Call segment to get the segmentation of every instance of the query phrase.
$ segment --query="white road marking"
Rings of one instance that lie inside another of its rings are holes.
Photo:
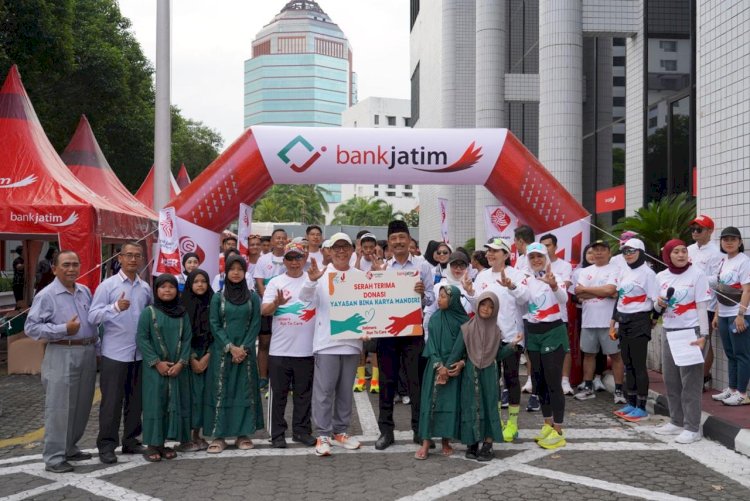
[[[376,417],[371,403],[367,393],[363,392],[356,392],[354,395],[354,399],[361,428],[364,436],[375,435],[375,436],[379,435],[379,429]]]

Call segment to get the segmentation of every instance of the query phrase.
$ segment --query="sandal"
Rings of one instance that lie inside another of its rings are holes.
[[[146,451],[143,455],[144,459],[149,462],[157,462],[161,461],[162,457],[161,453],[158,448],[152,447],[146,447]]]
[[[443,456],[448,457],[452,456],[455,451],[454,450],[452,447],[448,446],[449,447],[443,447],[441,452]]]
[[[425,451],[421,448],[419,449],[418,449],[414,456],[415,459],[420,460],[426,460],[429,452]]]
[[[212,454],[217,454],[222,452],[226,449],[227,445],[224,439],[214,439],[207,448],[207,453]]]
[[[169,460],[174,459],[177,455],[177,454],[173,448],[167,447],[162,447],[158,449],[161,453],[162,458]]]
[[[205,439],[201,438],[199,440],[195,442],[198,446],[198,449],[199,451],[206,450],[209,446],[208,442]]]
[[[198,443],[190,441],[191,442],[188,442],[180,443],[175,449],[180,452],[196,452],[200,450],[200,446]]]
[[[250,438],[245,436],[242,436],[237,438],[235,443],[236,447],[240,450],[249,450],[254,448],[254,444]]]

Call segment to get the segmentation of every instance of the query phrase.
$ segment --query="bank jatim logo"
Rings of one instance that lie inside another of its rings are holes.
[[[198,255],[199,262],[202,263],[205,261],[205,252],[197,243],[194,239],[189,236],[184,236],[179,239],[179,249],[180,255],[184,255],[188,253],[194,253]]]
[[[483,156],[481,147],[472,142],[458,159],[449,164],[449,153],[443,150],[433,150],[423,146],[416,147],[409,149],[400,149],[394,145],[389,147],[380,145],[373,148],[355,148],[345,147],[339,144],[335,148],[335,165],[366,165],[383,166],[390,170],[398,166],[410,167],[424,172],[445,173],[459,172],[474,167]],[[327,146],[316,147],[302,135],[298,135],[283,147],[276,155],[295,172],[301,173],[307,170],[328,150]]]
[[[168,212],[166,216],[160,223],[160,227],[164,234],[167,238],[171,238],[173,235],[174,226],[174,222]]]
[[[9,189],[22,187],[30,185],[37,181],[36,175],[32,174],[18,181],[14,181],[10,178],[0,177],[0,189]]]

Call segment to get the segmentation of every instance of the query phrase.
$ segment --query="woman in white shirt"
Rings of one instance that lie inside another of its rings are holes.
[[[690,344],[703,349],[708,333],[708,306],[711,296],[706,276],[699,267],[691,265],[686,244],[683,240],[673,239],[665,244],[662,251],[662,260],[669,267],[657,275],[659,294],[656,309],[662,313],[664,331],[694,330],[696,338]],[[662,370],[667,390],[671,421],[657,428],[656,433],[664,435],[678,435],[676,439],[677,443],[691,443],[701,439],[700,428],[703,373],[703,362],[685,366],[678,366],[675,362],[666,333],[662,338]]]

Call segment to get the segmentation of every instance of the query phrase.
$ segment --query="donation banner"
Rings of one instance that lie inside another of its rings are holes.
[[[419,279],[419,270],[386,270],[368,272],[363,275],[344,272],[329,273],[328,282],[330,297],[330,310],[331,336],[340,339],[356,339],[366,335],[375,338],[387,338],[399,336],[418,336],[423,334],[422,323],[422,309],[420,295],[414,291],[415,285]]]
[[[158,251],[154,262],[152,275],[159,275],[166,272],[178,276],[181,272],[181,265],[179,247],[179,232],[176,223],[175,208],[168,207],[159,211],[158,244],[157,243]]]

